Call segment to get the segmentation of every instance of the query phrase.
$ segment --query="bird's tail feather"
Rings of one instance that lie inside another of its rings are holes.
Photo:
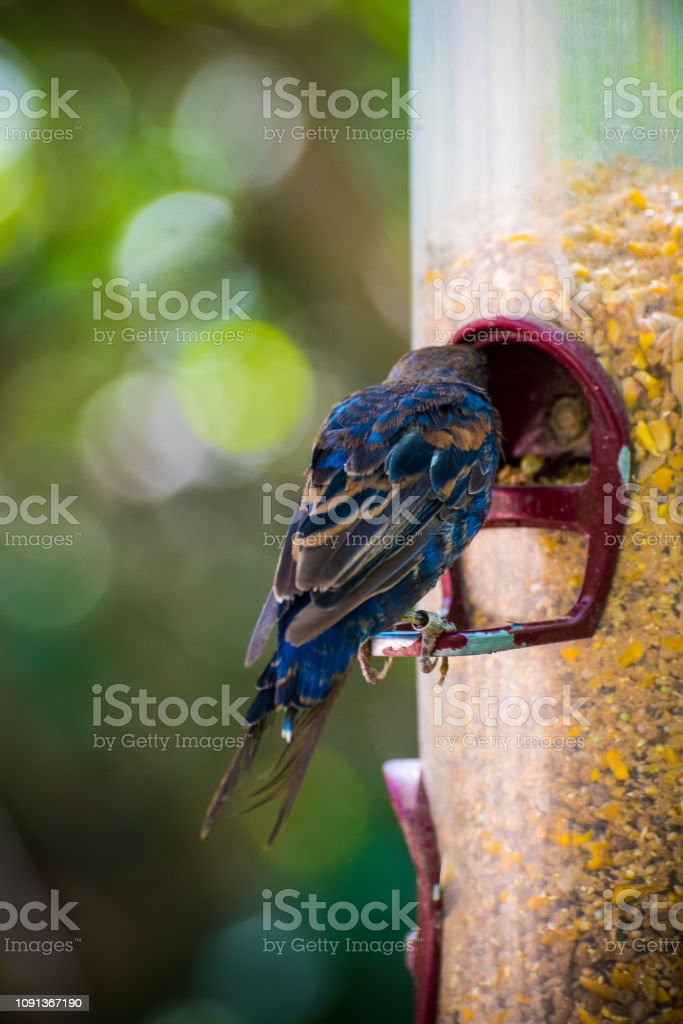
[[[272,844],[293,806],[308,766],[326,720],[344,681],[343,677],[336,681],[327,697],[309,709],[298,712],[295,720],[293,738],[280,755],[270,774],[265,782],[251,793],[250,802],[246,810],[250,811],[282,795],[283,799],[274,825],[267,842],[267,846]]]
[[[248,728],[244,738],[244,744],[236,753],[228,769],[216,790],[206,813],[201,830],[201,839],[206,838],[220,810],[232,795],[239,781],[250,773],[262,736],[271,719],[272,713]]]
[[[342,686],[346,673],[337,678],[324,699],[304,710],[297,710],[294,715],[292,739],[283,750],[265,781],[250,793],[244,811],[248,812],[280,796],[284,798],[267,844],[272,843],[292,808],[326,719]],[[207,836],[221,808],[229,801],[238,786],[250,774],[263,734],[274,719],[274,690],[266,684],[258,693],[247,714],[253,722],[246,732],[243,745],[236,753],[213,797],[205,816],[201,831],[202,839]]]

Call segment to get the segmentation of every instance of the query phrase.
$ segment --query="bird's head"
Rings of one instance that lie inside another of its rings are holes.
[[[457,380],[472,384],[483,389],[487,388],[487,364],[483,353],[466,344],[456,344],[425,347],[405,354],[394,366],[387,377],[387,381],[436,379],[445,380]]]

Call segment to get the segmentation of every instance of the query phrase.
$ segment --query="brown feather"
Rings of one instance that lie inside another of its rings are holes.
[[[252,633],[245,657],[245,666],[250,667],[262,653],[272,630],[277,620],[277,604],[274,594],[271,589]]]
[[[341,690],[345,677],[338,677],[325,700],[304,711],[297,714],[292,742],[284,749],[267,781],[251,794],[252,799],[245,810],[250,811],[279,796],[284,797],[274,825],[267,842],[268,847],[272,844],[293,806],[309,763],[325,722]]]
[[[202,839],[206,838],[220,809],[232,794],[239,781],[250,772],[255,757],[264,731],[273,716],[269,715],[249,728],[244,739],[244,744],[235,755],[227,771],[223,777],[211,801],[203,822],[200,835]]]

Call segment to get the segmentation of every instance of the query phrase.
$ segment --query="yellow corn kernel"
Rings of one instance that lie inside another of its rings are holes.
[[[605,866],[607,859],[607,851],[608,849],[606,841],[597,841],[586,844],[592,855],[591,859],[586,862],[586,868],[590,870],[597,870]]]
[[[653,486],[662,491],[667,492],[672,488],[674,480],[674,471],[667,466],[661,466],[653,473],[650,479]]]
[[[603,763],[605,767],[612,771],[617,780],[624,781],[629,778],[629,771],[623,760],[620,752],[615,749],[611,749],[605,755],[603,759]]]
[[[654,345],[656,338],[653,331],[648,330],[640,333],[639,340],[640,347],[646,350],[650,348]]]
[[[683,453],[673,453],[669,459],[669,463],[673,469],[683,469]]]
[[[527,243],[533,243],[538,242],[538,235],[532,232],[519,232],[521,233],[512,234],[506,237],[505,241],[512,244]]]
[[[580,655],[581,651],[580,647],[571,646],[563,649],[561,653],[564,658],[568,661],[573,661]]]
[[[581,1006],[580,1005],[576,1007],[576,1013],[581,1024],[599,1024],[598,1020]]]
[[[614,240],[614,235],[612,231],[603,226],[597,225],[593,225],[593,234],[595,239],[606,244],[611,244]]]
[[[539,471],[544,466],[544,460],[538,456],[527,454],[521,459],[520,466],[522,474],[526,477],[531,477]]]
[[[634,641],[629,644],[623,654],[618,660],[620,665],[626,668],[640,661],[645,651],[644,645],[638,641]]]
[[[635,240],[628,243],[628,248],[634,255],[648,258],[649,257],[653,257],[659,254],[658,246],[654,243],[646,240]]]
[[[655,455],[659,454],[659,450],[649,428],[648,424],[641,419],[637,424],[634,430],[634,438],[649,452]]]
[[[678,247],[676,242],[672,240],[666,242],[662,248],[663,255],[668,256],[675,256],[678,251]]]
[[[609,821],[615,821],[620,816],[621,812],[618,804],[612,801],[611,803],[605,804],[602,809],[602,816]]]
[[[672,440],[672,433],[670,425],[666,419],[660,418],[649,422],[649,429],[659,452],[666,452],[671,448]]]
[[[610,344],[616,344],[619,340],[621,331],[618,322],[612,318],[607,319],[607,337]],[[642,368],[644,369],[647,364],[645,363]]]
[[[634,375],[637,381],[647,389],[648,398],[652,400],[661,396],[663,391],[663,383],[648,372],[644,370],[638,370]]]
[[[636,351],[632,361],[633,365],[640,370],[645,370],[647,367],[647,360],[644,352],[640,349]],[[616,339],[609,338],[609,329],[608,332],[608,340],[613,343]]]
[[[661,1002],[667,1002],[670,998],[669,994],[652,976],[646,975],[642,977],[640,983],[647,998],[652,1001]]]
[[[633,969],[631,965],[616,964],[614,967],[610,976],[610,981],[613,986],[618,989],[626,989],[631,991],[635,989],[635,983],[633,977]]]
[[[592,993],[607,1001],[614,1001],[617,997],[617,993],[615,989],[605,983],[585,977],[581,977],[580,982],[581,986]]]
[[[634,377],[626,377],[622,382],[622,389],[626,406],[628,409],[632,409],[635,405],[643,389],[640,384],[636,381]]]

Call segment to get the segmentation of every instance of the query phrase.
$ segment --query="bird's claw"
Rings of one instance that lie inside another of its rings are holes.
[[[433,651],[440,636],[445,632],[454,632],[456,628],[453,623],[434,613],[421,610],[417,610],[405,616],[405,621],[412,625],[414,629],[420,632],[422,636],[421,652],[419,660],[421,670],[425,673],[431,673],[440,659],[440,685],[444,682],[448,669],[448,660],[446,656],[438,657],[432,657]]]
[[[388,657],[385,664],[381,670],[376,669],[370,664],[371,650],[371,640],[367,640],[362,643],[358,649],[357,656],[360,668],[364,678],[370,685],[375,685],[382,681],[388,673],[391,667],[393,659]]]
[[[422,640],[419,662],[422,672],[431,673],[440,661],[439,685],[443,684],[448,671],[448,658],[444,656],[432,656],[439,637],[445,632],[450,632],[456,629],[453,623],[434,613],[421,610],[417,610],[408,614],[403,621],[408,623],[421,634]],[[393,659],[387,658],[386,663],[381,670],[375,669],[370,662],[371,652],[371,640],[366,640],[359,646],[357,654],[359,665],[364,678],[370,685],[375,685],[385,679],[391,666]]]

